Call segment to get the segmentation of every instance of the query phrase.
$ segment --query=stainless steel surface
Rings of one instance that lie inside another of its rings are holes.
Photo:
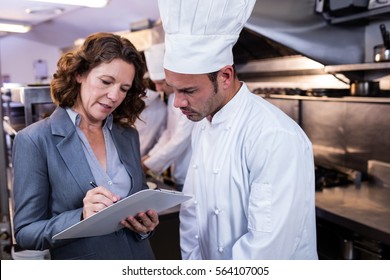
[[[237,72],[242,79],[248,82],[261,82],[274,85],[287,84],[293,87],[307,88],[306,84],[316,88],[349,88],[349,84],[354,81],[374,81],[385,77],[390,74],[390,62],[349,64],[335,65],[323,65],[306,57],[298,55],[293,56],[265,59],[259,60],[237,65]],[[259,85],[251,88],[253,89],[259,87]],[[340,79],[339,74],[342,74]]]
[[[266,75],[277,75],[281,76],[286,72],[312,73],[319,74],[317,73],[325,74],[324,65],[317,62],[306,57],[298,55],[280,58],[275,58],[259,60],[237,65],[237,73],[256,73],[259,75],[263,74]]]
[[[330,24],[321,14],[315,13],[316,0],[306,1],[283,1],[282,9],[278,1],[266,0],[258,0],[246,26],[249,29],[288,47],[303,55],[311,58],[326,65],[360,63],[364,61],[364,39],[365,26],[361,24],[352,25],[347,28]]]
[[[377,62],[383,62],[390,61],[390,48],[386,48],[384,45],[378,45],[374,47],[374,61]]]
[[[347,15],[366,10],[368,6],[368,0],[328,0],[329,6],[329,10],[330,14],[337,16],[343,16]]]
[[[337,102],[316,101],[302,102],[302,126],[304,130],[313,144],[314,153],[315,159],[317,164],[328,166],[341,166],[367,173],[367,162],[370,160],[377,160],[385,162],[390,162],[390,127],[389,103],[369,103],[345,102],[341,100]]]
[[[353,242],[350,240],[344,239],[343,248],[343,256],[345,260],[353,260],[354,258]]]
[[[367,169],[368,174],[373,180],[376,184],[381,186],[390,188],[390,163],[376,160],[369,160],[367,164],[368,166],[368,171]]]
[[[284,100],[283,105],[281,108],[293,117],[298,116],[297,122],[301,125],[311,141],[313,146],[316,164],[327,166],[341,166],[367,173],[367,164],[369,160],[375,160],[390,163],[390,123],[390,116],[388,113],[390,109],[390,98],[372,97],[339,97],[335,98],[327,97],[294,96],[280,95],[275,95],[266,96],[266,99],[278,106],[278,102],[273,102],[273,99],[280,100]]]
[[[286,99],[296,100],[309,101],[319,101],[327,103],[330,102],[330,103],[337,102],[360,103],[365,103],[369,104],[370,103],[385,104],[390,105],[390,98],[384,97],[359,97],[349,96],[333,98],[331,97],[320,97],[310,96],[288,95],[272,94],[266,96],[267,98]],[[256,83],[252,83],[251,86],[252,87],[256,86]]]
[[[350,94],[353,96],[376,96],[380,94],[380,91],[379,82],[371,81],[356,81],[351,84],[350,90]]]
[[[390,5],[390,0],[369,0],[368,10],[369,9],[375,9],[386,6]]]
[[[324,9],[325,0],[316,0],[315,6],[315,10],[317,13],[321,13],[325,10]]]
[[[325,66],[325,71],[328,73],[344,73],[348,75],[352,80],[364,81],[368,81],[383,77],[390,74],[390,62],[385,62],[381,63],[369,63],[351,64],[335,65],[331,65]]]
[[[6,215],[8,218],[9,212],[8,197],[8,193],[7,170],[7,153],[5,140],[5,136],[2,117],[3,119],[3,106],[0,106],[0,115],[1,119],[0,124],[0,129],[1,133],[0,138],[0,188],[1,218]]]
[[[36,86],[32,87],[23,87],[15,88],[11,90],[12,99],[19,98],[21,103],[24,105],[25,117],[25,126],[29,125],[34,122],[33,113],[33,109],[34,105],[45,104],[52,104],[52,100],[50,94],[50,86]]]
[[[358,23],[364,20],[364,19],[375,18],[377,17],[385,19],[388,15],[390,12],[390,7],[383,6],[383,7],[378,8],[365,11],[341,17],[334,17],[329,19],[329,23],[334,24],[353,23],[351,22]]]
[[[381,187],[364,182],[360,188],[357,188],[353,185],[343,187],[327,188],[320,192],[316,192],[316,204],[317,216],[325,219],[371,238],[378,240],[390,246],[390,193],[390,189]]]

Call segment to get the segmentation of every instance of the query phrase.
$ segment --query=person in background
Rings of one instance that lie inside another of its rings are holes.
[[[176,96],[174,104],[189,119],[196,122],[192,135],[192,156],[183,191],[194,198],[180,205],[180,233],[182,258],[190,259],[317,259],[316,242],[314,162],[311,143],[298,124],[276,107],[249,91],[245,83],[239,81],[233,62],[233,47],[255,4],[255,0],[227,1],[222,8],[217,0],[158,0],[159,8],[165,34],[165,52],[164,65],[167,84],[173,88]]]
[[[180,109],[173,107],[175,96],[171,87],[166,84],[163,65],[164,51],[164,43],[152,45],[149,49],[145,49],[145,58],[150,77],[156,86],[156,90],[167,95],[168,103],[167,107],[168,111],[167,125],[160,138],[153,148],[142,158],[143,167],[145,172],[152,171],[152,173],[160,174],[170,167],[170,172],[174,185],[177,190],[181,191],[183,186],[191,155],[191,134],[194,123],[189,120],[181,113]]]
[[[147,188],[141,164],[138,133],[133,125],[145,105],[142,99],[145,94],[143,79],[145,68],[142,58],[131,42],[124,38],[110,33],[96,33],[87,37],[84,43],[78,50],[66,53],[59,59],[56,72],[51,82],[51,93],[53,101],[58,106],[51,116],[33,124],[18,132],[15,138],[13,149],[14,185],[14,231],[17,244],[23,249],[38,250],[50,249],[51,259],[154,259],[154,255],[148,240],[150,234],[159,223],[157,212],[151,209],[120,221],[123,228],[114,233],[101,236],[61,240],[53,240],[52,236],[118,201],[122,198]],[[95,182],[97,186],[93,187],[89,182]]]
[[[140,147],[141,157],[145,156],[155,144],[156,144],[166,127],[167,117],[167,105],[161,97],[161,94],[152,89],[151,82],[147,82],[151,79],[145,79],[147,86],[145,101],[145,109],[141,113],[139,119],[136,120],[135,126],[139,134],[140,142]]]

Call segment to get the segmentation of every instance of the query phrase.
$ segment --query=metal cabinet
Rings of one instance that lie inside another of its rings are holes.
[[[51,114],[55,107],[51,99],[49,86],[34,86],[30,87],[24,87],[14,88],[10,90],[12,96],[2,99],[2,103],[0,107],[1,118],[0,127],[2,133],[0,141],[0,177],[1,211],[2,219],[6,218],[8,224],[10,228],[11,236],[13,236],[12,227],[13,206],[12,191],[12,167],[10,163],[12,146],[13,139],[19,130],[33,123],[34,122]],[[10,246],[14,245],[14,239],[11,238]],[[3,112],[3,103],[5,103],[6,112]],[[24,252],[15,252],[16,256]]]
[[[26,126],[29,125],[39,119],[38,113],[37,106],[42,105],[49,104],[47,113],[51,113],[50,111],[54,110],[54,106],[51,99],[50,92],[50,86],[35,86],[33,87],[23,87],[15,88],[11,90],[11,97],[12,101],[19,102],[24,105],[25,123]]]

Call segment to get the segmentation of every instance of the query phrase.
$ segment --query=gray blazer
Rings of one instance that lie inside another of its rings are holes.
[[[88,183],[94,179],[75,128],[65,109],[58,107],[50,117],[35,123],[18,132],[15,138],[13,148],[14,184],[13,188],[15,205],[14,214],[14,228],[16,242],[22,249],[39,250],[50,249],[51,259],[153,259],[154,256],[148,240],[140,240],[137,234],[127,229],[122,229],[114,233],[102,236],[63,240],[51,240],[53,235],[78,222],[81,218],[84,196],[91,187]],[[120,159],[124,165],[132,181],[132,188],[128,194],[135,193],[147,187],[141,165],[138,133],[135,129],[122,127],[114,124],[112,130],[112,137],[117,149]]]

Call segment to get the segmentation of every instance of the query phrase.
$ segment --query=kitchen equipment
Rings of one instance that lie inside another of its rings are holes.
[[[374,47],[374,61],[377,62],[383,62],[390,61],[390,48],[387,48],[383,45],[377,45],[375,46]]]
[[[380,31],[382,36],[383,44],[381,44],[374,46],[374,60],[375,62],[379,62],[390,61],[390,37],[389,32],[384,24],[380,24]]]
[[[329,2],[329,14],[332,16],[344,16],[362,11],[367,10],[368,4],[368,0],[328,0]]]
[[[325,97],[340,97],[347,96],[350,94],[350,90],[348,89],[340,89],[320,88],[312,88],[314,89],[309,89],[306,91],[306,95],[308,96]]]
[[[383,44],[386,49],[390,49],[390,38],[389,31],[386,30],[386,26],[384,24],[380,24],[380,29],[383,41]]]
[[[375,183],[383,187],[389,187],[390,189],[390,163],[377,160],[368,160],[367,164],[368,170],[367,169],[368,174]]]
[[[362,232],[350,229],[346,225],[339,222],[339,221],[327,219],[317,216],[316,220],[317,224],[317,242],[319,259],[334,260],[388,260],[389,258],[390,247],[386,244],[374,238],[365,236]]]
[[[315,165],[315,191],[321,191],[325,188],[338,187],[347,186],[353,184],[358,188],[361,184],[362,178],[362,173],[359,171],[344,167],[340,166],[333,166],[331,167],[327,166]]]
[[[378,8],[386,6],[389,6],[390,4],[390,0],[369,0],[368,8],[369,10]]]
[[[375,81],[354,81],[350,86],[350,94],[353,96],[378,96],[380,93],[380,89],[379,82]]]

